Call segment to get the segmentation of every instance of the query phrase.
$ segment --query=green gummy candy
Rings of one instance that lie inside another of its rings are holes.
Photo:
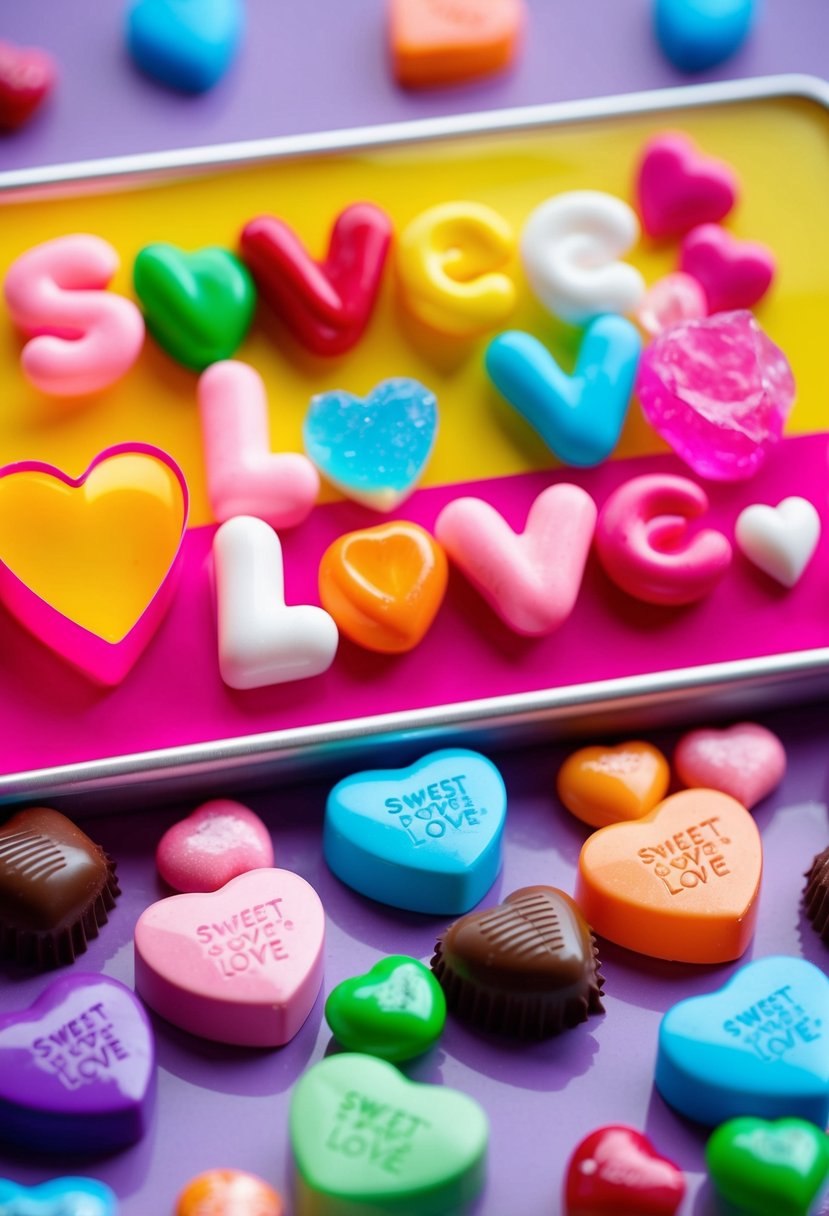
[[[785,1118],[774,1121],[743,1117],[733,1119],[721,1125],[709,1139],[706,1150],[706,1161],[712,1181],[722,1197],[752,1216],[806,1216],[829,1176],[829,1138],[815,1124],[796,1118]]]
[[[441,1035],[446,1019],[446,1003],[443,991],[430,969],[420,962],[407,956],[391,956],[380,961],[366,974],[345,980],[334,988],[326,1002],[325,1017],[335,1037],[343,1047],[395,1062],[408,1060],[428,1050]]]

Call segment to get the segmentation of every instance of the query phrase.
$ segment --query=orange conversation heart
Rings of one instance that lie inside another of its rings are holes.
[[[416,646],[428,630],[443,600],[448,578],[447,560],[443,550],[430,534],[416,524],[397,521],[347,534],[337,539],[324,553],[319,570],[319,589],[322,605],[334,619],[341,632],[361,646],[382,653],[402,653]]]
[[[270,1186],[257,1176],[240,1171],[226,1169],[209,1171],[192,1180],[179,1196],[176,1208],[176,1216],[283,1216],[284,1209],[280,1197]]]
[[[631,741],[612,747],[593,746],[580,749],[567,758],[559,771],[557,782],[558,796],[566,808],[585,823],[598,828],[622,821],[638,819],[650,812],[664,797],[669,785],[670,769],[667,760],[659,750],[647,742]]]
[[[694,789],[680,792],[665,800],[643,819],[608,826],[593,834],[583,846],[579,861],[576,900],[594,932],[622,946],[657,958],[696,963],[721,963],[739,958],[748,946],[754,930],[762,865],[762,844],[756,824],[746,809],[732,797],[713,790]]]
[[[456,82],[496,72],[508,66],[514,55],[523,30],[525,15],[524,0],[391,0],[389,11],[390,45],[395,74],[401,85],[417,87]]]

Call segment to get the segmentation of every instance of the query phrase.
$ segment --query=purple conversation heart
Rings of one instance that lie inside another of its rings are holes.
[[[132,991],[118,981],[99,975],[78,973],[54,981],[29,1008],[0,1017],[0,1139],[30,1148],[74,1152],[108,1151],[137,1141],[146,1130],[155,1084],[155,1049],[153,1033],[146,1012]]]

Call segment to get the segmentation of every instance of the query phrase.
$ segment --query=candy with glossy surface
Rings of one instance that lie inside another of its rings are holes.
[[[739,240],[718,224],[704,224],[689,232],[682,243],[680,255],[680,270],[698,281],[705,293],[708,313],[749,309],[762,300],[772,285],[776,270],[775,257],[768,247],[759,243]]]
[[[234,878],[253,869],[274,867],[274,853],[270,834],[261,819],[242,803],[219,798],[200,805],[186,818],[176,823],[164,833],[156,849],[156,865],[162,880],[180,893],[216,891]]]
[[[126,46],[134,62],[148,76],[182,92],[201,93],[213,87],[224,75],[235,57],[244,29],[244,8],[242,0],[133,0],[127,12],[126,27]]]
[[[631,741],[611,747],[589,746],[572,753],[561,766],[557,779],[557,793],[564,806],[579,819],[596,828],[627,820],[636,820],[649,813],[665,797],[670,779],[670,770],[667,760],[657,748],[645,742]]]
[[[18,46],[5,40],[0,40],[0,130],[14,130],[25,124],[51,93],[56,83],[57,69],[52,56],[40,48]]]
[[[633,1128],[622,1125],[608,1125],[590,1133],[577,1147],[569,1161],[566,1175],[564,1216],[615,1216],[626,1213],[630,1216],[673,1216],[682,1201],[686,1187],[684,1174],[674,1163],[661,1156],[647,1137]]]
[[[636,312],[636,320],[645,333],[653,337],[672,326],[681,322],[698,319],[707,315],[708,307],[705,293],[701,285],[689,273],[673,272],[658,280],[649,287]]]
[[[792,496],[783,500],[775,507],[765,504],[753,504],[743,509],[735,522],[735,537],[739,548],[751,562],[777,582],[788,588],[794,587],[813,558],[820,538],[821,528],[820,516],[812,502],[798,496]]]
[[[653,0],[654,30],[662,51],[674,66],[688,72],[702,71],[725,61],[738,51],[750,32],[758,9],[758,0]]]
[[[325,1005],[325,1017],[334,1036],[343,1047],[394,1062],[409,1060],[428,1050],[441,1035],[446,1020],[446,1004],[443,992],[430,970],[420,962],[406,956],[395,955],[378,961],[366,974],[342,981],[331,992]]]
[[[115,1194],[109,1187],[97,1180],[77,1177],[63,1177],[32,1188],[28,1188],[0,1178],[0,1211],[3,1216],[74,1216],[81,1212],[83,1216],[117,1216],[118,1204]]]
[[[744,722],[722,729],[701,729],[692,731],[682,736],[674,752],[674,764],[677,775],[685,786],[715,789],[730,795],[749,809],[762,800],[780,783],[786,771],[786,755],[781,741],[773,732],[759,724]]]
[[[800,1119],[786,1118],[773,1121],[745,1117],[730,1120],[715,1130],[706,1147],[706,1161],[711,1179],[720,1196],[751,1216],[808,1216],[829,1175],[829,1138],[812,1124]]]
[[[283,1216],[285,1210],[281,1198],[269,1184],[255,1175],[233,1169],[214,1169],[201,1174],[190,1181],[178,1197],[174,1216]]]
[[[824,942],[829,943],[829,846],[824,851],[816,856],[806,876],[806,885],[803,898],[805,913]]]
[[[401,85],[414,88],[445,85],[489,75],[504,70],[513,60],[522,36],[526,18],[525,0],[417,0],[389,0],[389,42],[394,74]]]
[[[646,234],[656,238],[681,236],[700,225],[719,222],[728,215],[737,201],[739,186],[735,173],[730,166],[701,152],[691,138],[682,132],[668,131],[654,136],[645,146],[637,169],[636,190],[639,211]]]

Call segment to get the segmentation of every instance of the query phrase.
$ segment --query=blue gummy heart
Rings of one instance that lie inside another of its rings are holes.
[[[395,378],[380,382],[364,400],[341,389],[321,394],[312,399],[303,429],[306,453],[325,478],[349,497],[381,511],[393,510],[414,489],[427,463],[435,441],[438,418],[435,394],[414,379]]]
[[[460,914],[472,908],[490,889],[500,869],[502,835],[506,811],[506,791],[499,771],[489,760],[474,751],[452,748],[433,752],[408,768],[360,772],[338,783],[327,798],[322,850],[329,867],[345,884],[375,900],[396,907],[433,914]]]
[[[490,343],[486,353],[486,370],[498,390],[535,428],[556,456],[567,464],[580,467],[596,465],[610,456],[617,444],[632,395],[641,348],[641,339],[635,327],[623,317],[608,314],[594,320],[585,331],[573,376],[567,376],[541,341],[522,331],[503,332]]]
[[[127,48],[137,66],[148,75],[161,82],[184,92],[199,93],[211,88],[225,74],[235,55],[244,30],[244,12],[242,0],[135,0],[127,14],[126,37]]]
[[[0,1178],[0,1216],[116,1216],[118,1206],[116,1197],[109,1187],[93,1179],[70,1177],[52,1181],[30,1189]]]
[[[703,70],[725,61],[738,50],[750,32],[759,7],[757,0],[655,0],[654,15],[655,33],[663,53],[677,68],[687,71]]]
[[[742,967],[723,988],[711,994],[682,1001],[669,1010],[661,1022],[655,1084],[665,1100],[684,1115],[710,1127],[740,1115],[772,1119],[790,1116],[811,1120],[823,1130],[829,1121],[829,980],[819,968],[800,958],[779,956],[762,959]]]

